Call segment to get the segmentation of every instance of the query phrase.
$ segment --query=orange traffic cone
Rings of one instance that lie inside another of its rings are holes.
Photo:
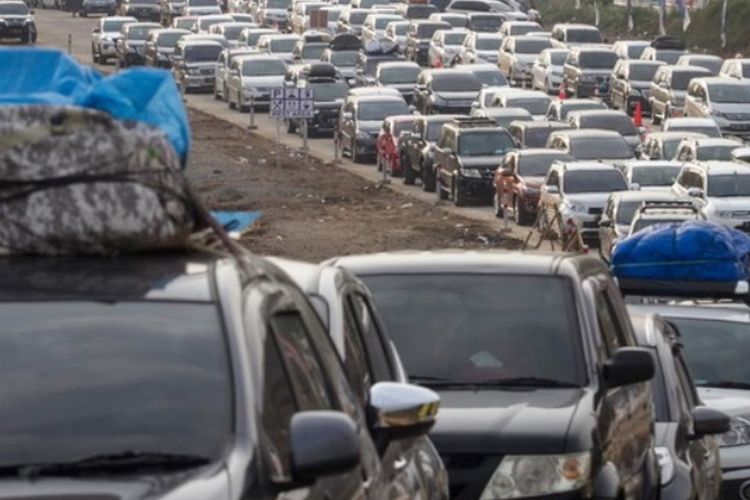
[[[559,100],[565,100],[567,97],[567,93],[565,88],[565,84],[566,83],[562,82],[559,88],[559,92],[558,96]]]
[[[633,123],[636,128],[639,128],[643,127],[642,105],[640,101],[636,101],[633,117]]]

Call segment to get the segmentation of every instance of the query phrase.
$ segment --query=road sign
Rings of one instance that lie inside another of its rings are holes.
[[[277,118],[296,118],[309,119],[314,117],[314,89],[310,88],[285,88],[273,88],[271,92],[271,97],[270,116]]]
[[[271,99],[274,100],[283,100],[285,94],[284,90],[286,90],[282,87],[271,88]]]
[[[300,107],[299,112],[301,117],[304,118],[309,119],[314,117],[314,101],[310,100],[300,100]]]
[[[283,117],[284,107],[284,100],[277,100],[275,99],[271,101],[270,111],[270,115],[275,118],[279,118]]]

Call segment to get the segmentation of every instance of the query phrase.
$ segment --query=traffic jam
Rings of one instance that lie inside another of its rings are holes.
[[[594,25],[546,22],[530,0],[436,0],[401,3],[367,0],[0,0],[0,77],[0,325],[0,499],[236,500],[247,499],[488,500],[518,498],[637,500],[750,500],[750,144],[750,58],[724,58],[688,48],[679,36],[611,40]],[[519,250],[420,250],[399,247],[376,253],[340,254],[317,263],[255,253],[236,236],[253,222],[254,213],[217,210],[185,176],[192,141],[189,109],[203,106],[242,118],[250,135],[272,142],[318,144],[339,168],[356,169],[444,210],[487,212],[498,232],[513,227]],[[90,58],[83,60],[44,44],[37,20],[60,9],[90,31]]]

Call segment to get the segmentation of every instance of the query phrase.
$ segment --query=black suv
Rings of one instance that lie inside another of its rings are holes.
[[[362,50],[357,56],[354,79],[354,86],[371,86],[377,84],[376,76],[378,67],[381,63],[390,62],[403,61],[404,57],[395,50],[383,52],[381,51],[375,51],[369,52]]]
[[[404,52],[407,59],[416,62],[421,66],[428,66],[428,54],[430,42],[434,34],[438,30],[448,30],[453,29],[449,23],[424,20],[414,21],[410,24],[407,32],[406,45]]]
[[[610,100],[613,109],[621,109],[632,116],[637,103],[640,103],[642,112],[650,114],[650,102],[649,95],[651,82],[660,66],[664,65],[662,61],[620,60],[614,67],[610,83]]]
[[[413,184],[416,178],[421,178],[423,191],[431,192],[435,191],[435,182],[433,166],[434,150],[435,143],[439,138],[443,125],[454,119],[456,115],[424,115],[415,118],[412,131],[399,140],[399,146],[400,163],[404,171],[404,184]]]
[[[339,258],[336,263],[354,272],[370,288],[411,381],[427,386],[441,394],[439,419],[430,435],[449,471],[451,499],[460,500],[484,498],[526,498],[651,500],[659,497],[659,471],[655,452],[651,392],[648,383],[654,373],[654,360],[650,351],[638,346],[621,296],[604,263],[597,258],[583,255],[506,252],[479,252],[441,251],[366,255]]]
[[[380,440],[424,436],[437,406],[403,384],[373,384],[364,409],[349,385],[335,348],[306,296],[276,267],[257,257],[179,253],[112,258],[0,258],[0,320],[4,326],[0,336],[0,416],[3,422],[0,451],[0,498],[91,498],[94,490],[98,498],[200,499],[357,498],[380,498],[390,485],[371,435]],[[407,405],[394,408],[394,401],[404,397],[407,388]]]
[[[337,132],[342,153],[347,152],[354,163],[364,160],[373,160],[377,155],[376,146],[377,140],[383,121],[386,117],[394,115],[409,114],[409,107],[401,96],[374,95],[372,96],[348,96],[345,100],[339,120]]]
[[[444,125],[434,150],[434,168],[435,188],[438,198],[442,200],[451,198],[456,206],[464,206],[471,197],[489,204],[494,194],[493,183],[495,171],[502,162],[505,154],[515,148],[512,136],[503,128],[497,126],[494,120],[483,118],[458,118]]]
[[[424,70],[418,75],[413,101],[415,106],[423,114],[444,113],[467,114],[471,111],[472,105],[477,98],[482,87],[482,83],[472,72],[458,69],[441,69],[439,70]]]
[[[25,2],[18,0],[12,1],[4,1],[0,2],[0,40],[12,38],[16,39],[23,43],[31,44],[36,43],[37,37],[37,30],[33,14],[33,10],[29,9]]]
[[[318,63],[305,65],[295,76],[292,84],[300,89],[311,89],[314,93],[314,116],[307,119],[308,135],[333,135],[337,125],[342,105],[349,89],[348,85],[331,63]],[[301,132],[302,122],[306,119],[298,118],[287,119],[287,131],[291,133],[296,131]]]
[[[609,94],[609,83],[612,71],[618,60],[616,53],[611,49],[607,48],[585,47],[574,47],[569,53],[563,68],[563,81],[567,95],[579,98],[592,96],[608,98]]]

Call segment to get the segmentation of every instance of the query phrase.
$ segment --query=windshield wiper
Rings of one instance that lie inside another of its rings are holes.
[[[539,377],[512,377],[508,378],[491,379],[479,382],[474,385],[480,386],[502,386],[535,387],[578,387],[579,385],[571,382]]]
[[[424,375],[411,375],[408,377],[410,382],[418,384],[431,385],[435,383],[452,383],[452,381],[445,377],[434,376]]]
[[[702,387],[724,388],[733,389],[741,389],[750,390],[750,383],[746,382],[730,381],[709,381],[696,384],[697,386]]]
[[[106,471],[130,471],[140,469],[155,469],[160,470],[189,468],[208,464],[211,460],[206,457],[196,455],[156,452],[125,451],[117,453],[96,455],[68,462],[0,465],[0,476],[16,475],[26,479],[32,479],[45,475],[76,475],[90,473],[100,473]]]

